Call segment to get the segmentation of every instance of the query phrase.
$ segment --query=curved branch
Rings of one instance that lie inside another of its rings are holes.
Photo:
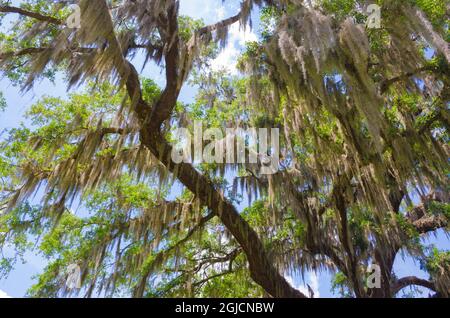
[[[30,17],[38,20],[43,22],[47,22],[53,24],[60,25],[65,24],[61,20],[50,16],[41,14],[36,12],[27,10],[17,7],[4,5],[0,5],[0,12],[5,13],[16,13],[20,15]]]
[[[132,132],[132,129],[128,128],[123,128],[109,127],[105,127],[100,130],[101,135],[113,134],[117,134],[124,135],[128,134]]]
[[[235,271],[233,268],[233,263],[238,256],[241,252],[242,251],[238,248],[233,251],[224,257],[218,259],[217,262],[219,262],[223,263],[228,261],[229,263],[228,268],[226,271],[213,275],[194,283],[193,286],[197,287],[202,285],[207,282],[215,278],[225,276],[234,272]]]
[[[432,215],[430,216],[424,217],[414,222],[413,223],[413,224],[416,229],[420,234],[424,234],[430,232],[432,232],[438,229],[447,227],[449,225],[448,223],[448,219],[445,217],[440,215],[436,216],[437,215]]]
[[[400,279],[395,283],[392,289],[392,293],[395,295],[396,294],[402,289],[409,286],[414,285],[421,286],[429,289],[435,292],[437,292],[435,285],[433,282],[413,276],[409,276]]]
[[[154,130],[158,130],[163,122],[169,118],[176,104],[181,88],[181,84],[179,80],[179,45],[178,22],[178,5],[174,3],[169,9],[168,16],[167,31],[170,42],[165,54],[166,72],[166,87],[157,103],[153,107],[151,115],[149,119],[149,124]]]
[[[0,52],[0,61],[5,60],[12,57],[21,57],[26,55],[30,55],[42,53],[46,51],[46,50],[50,50],[53,48],[49,47],[31,47],[29,48],[24,48],[17,51],[5,52]],[[79,48],[75,48],[69,49],[73,53],[91,53],[97,50],[97,48],[77,47]]]
[[[234,16],[228,18],[218,22],[214,24],[209,25],[199,29],[197,32],[199,35],[203,35],[209,33],[211,33],[221,28],[229,26],[239,21],[242,15],[242,11],[240,12]]]
[[[425,197],[422,203],[411,210],[406,216],[408,221],[416,230],[420,234],[424,234],[435,231],[441,228],[446,228],[449,224],[448,219],[443,215],[431,215],[427,210],[428,204],[433,201],[446,202],[442,195],[437,192],[433,192],[426,197]],[[385,297],[390,297],[390,293],[395,295],[398,291],[392,292],[396,288],[398,288],[398,284],[390,287],[391,283],[391,275],[395,259],[397,254],[402,248],[404,244],[398,243],[391,245],[384,241],[380,242],[375,250],[375,257],[382,270],[382,284],[385,290],[374,290],[375,292],[372,296],[379,297],[381,295]],[[408,238],[407,233],[403,234]],[[406,278],[403,282],[409,281]],[[403,197],[403,193],[399,198]],[[390,247],[387,250],[386,247]]]
[[[48,49],[49,48],[39,47],[31,47],[33,48],[28,48],[22,49],[18,51],[12,52],[0,52],[0,60],[4,60],[11,57],[18,57],[32,54],[41,53]]]
[[[406,80],[411,77],[419,74],[426,71],[430,71],[433,70],[433,67],[428,65],[417,69],[411,72],[397,76],[393,78],[382,81],[380,85],[380,90],[381,94],[382,94],[386,93],[390,86],[391,86],[397,82]]]
[[[434,231],[440,228],[444,228],[449,225],[449,221],[447,216],[441,213],[435,215],[430,209],[430,205],[434,202],[439,203],[443,203],[448,204],[448,196],[440,191],[431,191],[427,196],[423,198],[421,203],[410,210],[407,214],[407,218],[419,233],[419,234],[423,234]]]

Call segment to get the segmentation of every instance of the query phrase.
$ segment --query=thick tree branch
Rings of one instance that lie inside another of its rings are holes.
[[[298,297],[304,298],[305,296],[299,291],[291,287],[284,278],[273,265],[265,252],[264,246],[260,240],[257,234],[241,216],[230,202],[228,202],[209,179],[198,172],[192,165],[184,163],[178,164],[174,164],[171,159],[172,148],[165,139],[159,132],[149,131],[147,127],[141,132],[141,140],[164,165],[171,171],[177,174],[178,178],[187,188],[198,196],[202,203],[209,207],[216,214],[231,233],[242,248],[246,255],[249,263],[249,268],[251,276],[255,282],[262,286],[269,294],[275,297],[285,297],[289,298]]]
[[[47,22],[53,24],[61,25],[64,23],[61,20],[50,16],[27,10],[17,7],[4,5],[0,5],[0,12],[5,13],[16,13],[25,16],[33,18],[43,22]]]
[[[165,55],[166,71],[166,86],[160,98],[154,106],[148,123],[153,130],[158,130],[163,122],[169,118],[176,104],[180,92],[181,86],[179,79],[179,45],[178,22],[178,4],[175,1],[167,14],[167,31],[168,41]]]
[[[129,128],[124,128],[108,127],[104,127],[106,128],[101,128],[101,133],[102,135],[113,134],[120,134],[122,135],[131,133],[133,131]]]
[[[444,195],[439,192],[432,192],[424,198],[421,204],[413,208],[406,216],[409,223],[416,229],[419,234],[424,234],[438,230],[438,229],[447,227],[449,224],[447,217],[443,215],[433,215],[428,210],[428,206],[432,201],[443,202],[447,202]],[[391,297],[396,294],[398,290],[394,293],[392,291],[397,286],[389,287],[391,284],[391,275],[395,259],[397,254],[402,248],[402,244],[396,243],[392,245],[384,240],[379,242],[374,254],[378,265],[380,265],[382,269],[382,283],[383,289],[374,289],[373,297]],[[403,197],[402,193],[396,201],[399,205]]]
[[[242,14],[242,12],[240,12],[234,16],[228,18],[218,22],[214,24],[209,25],[199,29],[197,32],[199,35],[203,35],[209,33],[211,33],[225,27],[227,27],[237,22],[241,18]]]
[[[444,228],[448,226],[448,220],[445,216],[439,215],[432,215],[430,216],[424,217],[414,222],[413,223],[413,224],[417,231],[421,234],[423,234],[435,231],[441,228]]]
[[[380,85],[380,90],[381,94],[382,94],[386,93],[389,88],[394,84],[400,81],[403,81],[408,79],[411,77],[424,72],[429,71],[433,69],[431,66],[423,66],[425,67],[418,68],[418,69],[408,73],[400,75],[390,79],[384,80]]]
[[[41,53],[48,49],[49,48],[37,48],[33,47],[31,48],[27,48],[23,49],[13,52],[0,52],[0,60],[5,60],[12,57],[18,57],[26,55],[36,54],[37,53]]]
[[[449,221],[447,217],[443,214],[434,214],[433,211],[430,211],[430,207],[433,202],[435,203],[448,204],[448,196],[442,192],[438,191],[433,191],[424,198],[423,197],[422,203],[418,205],[412,209],[407,213],[407,218],[420,234],[425,234],[436,230],[440,228],[444,228],[449,225]]]
[[[32,47],[28,48],[24,48],[16,51],[6,52],[0,52],[0,60],[4,60],[11,57],[18,57],[35,54],[41,53],[46,51],[52,49],[51,47]],[[90,53],[94,52],[99,49],[97,48],[77,47],[79,48],[71,48],[71,52],[76,53]],[[160,49],[148,45],[132,43],[128,47],[128,49]]]
[[[410,276],[399,279],[392,288],[392,293],[393,295],[397,294],[400,290],[404,288],[412,285],[421,286],[429,289],[435,292],[437,292],[435,285],[433,282],[413,276]]]
[[[332,195],[337,211],[337,217],[339,221],[339,239],[347,256],[345,264],[346,262],[347,275],[352,283],[356,296],[361,298],[364,294],[364,290],[361,283],[358,271],[358,263],[354,252],[353,247],[349,233],[348,217],[347,212],[347,204],[343,194],[350,183],[349,178],[346,174],[337,176],[334,186],[333,187]]]

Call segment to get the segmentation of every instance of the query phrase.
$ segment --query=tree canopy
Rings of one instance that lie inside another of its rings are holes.
[[[0,247],[15,246],[16,256],[0,260],[0,274],[7,275],[19,258],[36,245],[49,264],[28,293],[32,297],[82,296],[185,297],[308,297],[285,280],[285,274],[302,274],[308,271],[332,272],[334,285],[345,297],[394,297],[407,286],[421,286],[429,289],[436,298],[450,296],[450,253],[426,245],[421,238],[449,228],[449,105],[450,93],[449,4],[444,0],[376,0],[382,14],[380,28],[368,27],[368,1],[346,0],[242,0],[237,14],[211,25],[179,14],[179,0],[101,0],[59,1],[27,0],[18,5],[1,0],[0,73],[27,91],[43,78],[53,79],[57,73],[63,74],[68,88],[78,88],[65,98],[45,97],[34,103],[27,113],[29,124],[8,130],[0,143]],[[201,121],[205,128],[280,128],[280,166],[275,174],[261,174],[261,152],[256,163],[175,163],[172,159],[174,130],[182,126],[194,131],[194,121]],[[238,62],[239,75],[211,69],[212,61],[226,44],[231,25],[250,26],[252,12],[259,12],[261,35],[258,41],[248,43]],[[397,276],[392,266],[400,253],[418,260],[430,279]],[[136,69],[137,60],[158,65],[165,75],[165,88]],[[67,268],[73,263],[81,268],[81,288],[71,289],[66,285]],[[380,267],[381,285],[376,289],[367,285],[367,270],[374,264]],[[194,103],[180,102],[180,90],[188,84],[197,89]],[[80,27],[71,28],[66,22],[73,12],[70,3],[80,7]],[[242,212],[238,207],[246,200],[250,203]],[[0,97],[0,110],[6,106]]]

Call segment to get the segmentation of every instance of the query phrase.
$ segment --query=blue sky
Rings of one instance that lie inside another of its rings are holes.
[[[15,87],[6,79],[0,79],[0,89],[3,93],[8,105],[6,111],[0,114],[0,133],[5,129],[15,127],[24,121],[23,116],[32,103],[44,95],[58,96],[63,97],[67,95],[66,87],[60,75],[58,75],[54,84],[45,79],[26,93],[21,92],[19,87]],[[8,278],[0,281],[0,297],[23,297],[26,291],[34,282],[32,277],[42,271],[45,264],[45,259],[31,252],[26,255],[24,263],[17,264],[15,269]],[[196,18],[202,18],[207,25],[237,13],[239,9],[239,1],[234,0],[222,3],[222,0],[181,0],[181,13]],[[258,36],[257,12],[254,12],[253,30],[240,28],[238,24],[233,25],[230,31],[229,43],[212,64],[212,69],[226,68],[231,73],[236,74],[235,64],[236,59],[246,41],[256,40]],[[299,275],[286,276],[290,282],[299,289],[306,290],[305,284],[310,284],[316,296],[325,297],[330,297],[334,295],[330,292],[331,284],[331,275],[327,273],[306,273],[303,280]],[[411,259],[398,257],[395,264],[395,269],[399,277],[411,275],[427,278],[427,274],[419,270],[419,264],[415,264]],[[144,70],[142,75],[154,79],[159,85],[164,86],[164,79],[160,69],[150,63]],[[438,248],[448,250],[450,246],[448,238],[441,231],[436,235],[427,239],[427,243],[436,244]],[[195,95],[195,88],[187,86],[182,90],[181,101],[190,102]],[[139,57],[136,62],[139,67]],[[16,4],[21,1],[12,1]],[[428,296],[427,292],[422,296]],[[246,207],[242,205],[240,209]]]

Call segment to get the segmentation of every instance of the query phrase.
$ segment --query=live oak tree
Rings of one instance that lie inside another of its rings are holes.
[[[4,275],[36,240],[49,264],[28,293],[32,296],[86,295],[151,297],[178,296],[240,296],[307,297],[288,283],[283,275],[325,270],[336,274],[333,284],[347,297],[394,297],[407,286],[424,286],[437,297],[448,297],[450,290],[450,254],[424,245],[422,238],[440,229],[447,232],[450,215],[448,201],[449,53],[448,4],[445,0],[377,1],[382,13],[381,29],[366,28],[368,1],[243,0],[238,14],[210,26],[179,14],[179,1],[139,0],[112,1],[100,0],[61,1],[27,0],[19,8],[6,1],[0,1],[0,12],[18,22],[12,25],[2,24],[0,63],[2,74],[28,90],[40,79],[64,72],[68,87],[81,86],[66,99],[46,97],[34,104],[27,115],[31,124],[9,130],[1,143],[0,158],[1,196],[0,241],[3,246],[15,245],[17,256],[0,262]],[[195,120],[202,120],[206,127],[276,127],[281,129],[280,170],[272,175],[261,175],[258,164],[175,164],[171,158],[174,127],[192,127]],[[226,43],[231,24],[249,25],[250,13],[260,9],[262,34],[260,41],[249,43],[239,62],[240,77],[209,69],[211,60]],[[397,277],[392,266],[401,252],[419,260],[431,278]],[[141,60],[159,65],[165,72],[166,87],[162,88],[140,74],[132,63]],[[69,265],[76,264],[81,268],[81,289],[70,290],[65,283]],[[199,89],[194,104],[184,104],[179,101],[180,89],[189,81]],[[373,263],[380,267],[381,288],[368,288],[367,271]],[[69,28],[66,24],[72,2],[81,7],[80,28]],[[251,205],[240,214],[236,207],[247,195]],[[43,198],[39,204],[32,203],[31,196],[36,193]]]

